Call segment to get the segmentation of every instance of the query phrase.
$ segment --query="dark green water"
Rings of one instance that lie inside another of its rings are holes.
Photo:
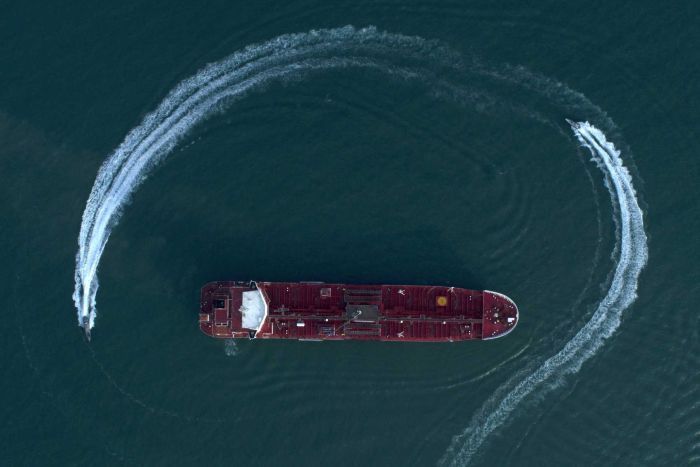
[[[433,465],[441,460],[488,465],[683,465],[700,463],[700,323],[695,303],[700,299],[697,116],[700,100],[699,8],[686,4],[502,3],[343,2],[209,5],[120,3],[113,6],[6,4],[0,17],[0,165],[3,340],[0,464],[7,465]],[[378,68],[336,68],[273,82],[229,105],[193,128],[133,195],[101,258],[96,327],[90,345],[83,340],[72,298],[81,217],[100,165],[177,83],[246,46],[285,34],[350,25],[437,40],[465,60],[458,72],[440,64],[439,52],[416,48],[417,57],[381,55],[390,65],[418,70],[421,80],[403,79]],[[239,342],[235,346],[204,337],[196,327],[199,286],[212,279],[247,279],[440,284],[504,291],[520,305],[521,321],[515,332],[500,341],[450,344]],[[639,279],[636,302],[620,311],[621,325],[599,348],[581,340],[579,354],[539,384],[515,389],[547,359],[563,349],[591,319],[610,287],[619,258],[618,206],[612,202],[602,173],[576,141],[564,118],[589,119],[623,152],[644,216],[649,259]],[[499,418],[481,444],[468,439],[508,393],[524,395]],[[449,81],[456,94],[443,93],[442,79]],[[473,456],[446,454],[471,447]]]

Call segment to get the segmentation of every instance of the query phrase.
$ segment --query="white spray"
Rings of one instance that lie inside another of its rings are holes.
[[[411,71],[394,69],[379,59],[363,57],[362,55],[387,56],[394,51],[406,56],[419,56],[429,48],[431,53],[437,50],[434,44],[423,39],[379,32],[374,28],[355,29],[351,26],[336,29],[312,31],[308,33],[281,36],[266,43],[249,47],[205,68],[192,77],[180,83],[144,121],[130,132],[122,143],[106,160],[100,168],[83,213],[76,264],[73,299],[77,309],[79,325],[90,329],[94,326],[96,314],[97,272],[100,259],[113,228],[130,196],[154,166],[170,153],[178,142],[198,123],[237,98],[276,79],[294,76],[309,72],[349,66],[375,68],[411,79]],[[342,59],[334,55],[346,55]]]
[[[617,225],[616,250],[619,256],[609,289],[589,321],[578,332],[558,353],[548,359],[532,373],[513,385],[513,389],[499,401],[495,396],[485,404],[462,433],[454,437],[450,446],[441,460],[440,464],[462,465],[468,463],[490,433],[504,423],[521,401],[536,390],[545,390],[556,386],[565,375],[577,372],[583,363],[590,358],[619,327],[622,313],[635,301],[639,276],[647,260],[648,251],[642,211],[639,205],[630,175],[622,160],[620,153],[599,129],[587,122],[575,122],[567,120],[579,142],[591,152],[592,159],[603,172],[613,205],[617,207],[615,221]]]
[[[76,258],[74,300],[80,325],[90,329],[95,325],[98,264],[112,230],[130,196],[154,166],[169,154],[175,146],[195,125],[233,101],[275,79],[299,76],[312,71],[351,66],[372,68],[405,78],[422,78],[409,69],[393,67],[389,64],[393,56],[420,58],[444,54],[446,50],[420,38],[379,32],[373,28],[358,29],[346,27],[283,36],[262,44],[251,46],[203,69],[178,85],[142,123],[131,131],[100,168],[83,213]],[[511,385],[513,389],[502,401],[492,398],[483,406],[494,410],[482,409],[463,433],[455,437],[441,462],[457,464],[466,463],[492,431],[504,422],[520,401],[538,387],[557,381],[566,374],[577,371],[582,363],[593,355],[619,326],[621,313],[634,301],[638,276],[648,257],[642,217],[629,173],[623,165],[619,153],[598,129],[587,123],[570,123],[575,135],[590,152],[604,174],[616,211],[618,261],[609,291],[590,320],[564,348],[523,380]]]

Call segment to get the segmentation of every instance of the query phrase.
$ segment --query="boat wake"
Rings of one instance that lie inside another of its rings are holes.
[[[73,299],[77,308],[78,322],[87,332],[95,326],[98,283],[97,269],[109,236],[130,196],[154,166],[168,155],[179,141],[198,123],[254,89],[258,89],[275,80],[299,77],[314,71],[348,67],[361,67],[372,68],[407,79],[420,77],[409,69],[391,66],[391,59],[397,54],[403,57],[415,59],[447,51],[436,43],[419,38],[381,32],[372,27],[360,29],[348,27],[281,36],[263,44],[251,46],[205,68],[179,84],[143,122],[129,133],[119,147],[108,157],[99,170],[84,210],[78,242]]]
[[[583,363],[594,355],[604,343],[619,327],[623,311],[631,305],[636,298],[638,279],[648,257],[647,242],[643,221],[643,214],[637,199],[631,176],[623,163],[620,153],[601,131],[589,123],[567,120],[580,144],[590,151],[593,160],[602,171],[615,209],[617,263],[609,289],[590,319],[562,349],[526,377],[509,381],[483,405],[462,433],[454,437],[440,464],[460,465],[467,464],[491,432],[505,422],[520,402],[535,391],[541,396],[542,391],[556,387],[566,375],[577,372]]]
[[[175,87],[152,113],[130,132],[100,168],[85,207],[78,240],[73,298],[77,310],[78,324],[88,331],[95,326],[99,263],[111,233],[130,197],[154,167],[166,157],[196,125],[256,89],[260,89],[276,80],[296,79],[317,71],[355,67],[372,69],[400,79],[422,81],[430,85],[436,97],[448,97],[465,102],[485,96],[462,86],[448,83],[437,70],[439,66],[456,70],[463,66],[460,57],[437,43],[419,38],[381,32],[373,28],[356,29],[348,27],[281,36],[268,42],[248,47],[204,68]],[[635,300],[638,276],[648,257],[642,215],[630,175],[622,162],[619,152],[600,130],[587,122],[569,122],[576,137],[591,152],[593,159],[604,174],[614,207],[616,230],[616,265],[609,290],[586,325],[563,348],[528,376],[515,376],[490,398],[472,419],[468,427],[454,439],[440,462],[446,464],[461,464],[469,461],[491,432],[505,422],[521,401],[536,390],[553,387],[566,375],[574,372],[603,345],[619,326],[622,312]],[[558,106],[564,109],[587,108],[602,121],[608,118],[585,99],[567,88],[539,82],[535,75],[527,75],[520,69],[499,73],[481,68],[470,73],[522,86],[556,101],[556,96],[546,95],[551,89],[568,91]],[[226,354],[235,353],[235,347],[226,347]],[[540,118],[539,114],[533,113],[532,118]]]

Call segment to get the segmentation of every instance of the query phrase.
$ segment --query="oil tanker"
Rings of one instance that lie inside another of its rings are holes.
[[[511,332],[517,324],[519,316],[516,304],[509,298],[501,293],[440,286],[327,284],[322,282],[288,282],[224,281],[207,283],[201,290],[199,328],[208,336],[225,339],[238,338],[321,340],[363,340],[429,342],[450,342],[476,339],[485,340],[501,337]]]

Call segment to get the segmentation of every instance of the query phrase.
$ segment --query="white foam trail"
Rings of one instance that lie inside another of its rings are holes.
[[[373,28],[356,29],[350,26],[342,28],[281,36],[263,44],[251,46],[207,67],[178,85],[151,114],[147,115],[141,124],[129,132],[124,141],[106,160],[100,168],[83,213],[76,261],[74,299],[80,327],[87,316],[88,328],[94,327],[96,314],[97,272],[100,259],[112,230],[118,220],[122,209],[129,197],[154,166],[172,151],[175,145],[198,123],[237,98],[276,79],[295,76],[315,70],[352,66],[376,68],[389,73],[396,73],[406,78],[414,77],[408,69],[396,70],[376,57],[388,58],[397,53],[406,57],[416,57],[442,50],[434,43],[418,38],[380,32]]]
[[[648,254],[647,241],[643,221],[643,214],[638,202],[631,177],[621,158],[620,153],[601,131],[589,123],[568,121],[575,135],[582,145],[590,150],[593,160],[604,173],[606,186],[609,191],[615,210],[617,262],[609,289],[589,321],[558,353],[551,357],[532,373],[515,383],[506,385],[511,390],[504,396],[500,392],[493,395],[473,418],[467,428],[460,434],[454,437],[440,464],[463,465],[468,463],[490,433],[505,422],[521,401],[536,390],[543,391],[557,386],[565,375],[577,372],[583,363],[590,358],[619,327],[622,313],[635,301],[639,276],[646,262]]]
[[[112,230],[130,196],[154,166],[169,154],[175,146],[194,126],[232,101],[276,79],[299,76],[317,70],[352,66],[373,68],[405,78],[423,78],[416,71],[391,65],[393,57],[425,59],[431,56],[450,56],[444,63],[457,64],[460,59],[434,43],[419,38],[381,32],[373,28],[358,29],[346,27],[281,36],[266,43],[251,46],[205,68],[179,84],[141,124],[133,129],[101,166],[86,205],[79,234],[73,298],[77,309],[79,326],[86,317],[89,330],[95,325],[98,264]],[[615,148],[598,129],[587,123],[570,122],[576,136],[591,152],[593,158],[604,173],[614,206],[617,242],[613,254],[619,256],[609,291],[590,320],[564,348],[527,377],[520,379],[521,371],[504,388],[513,388],[501,399],[502,391],[497,391],[477,414],[463,433],[455,437],[441,463],[467,463],[488,435],[505,421],[521,400],[540,387],[553,387],[565,374],[574,372],[602,346],[604,341],[619,327],[621,313],[635,300],[638,275],[646,262],[647,250],[642,217],[630,176]]]

